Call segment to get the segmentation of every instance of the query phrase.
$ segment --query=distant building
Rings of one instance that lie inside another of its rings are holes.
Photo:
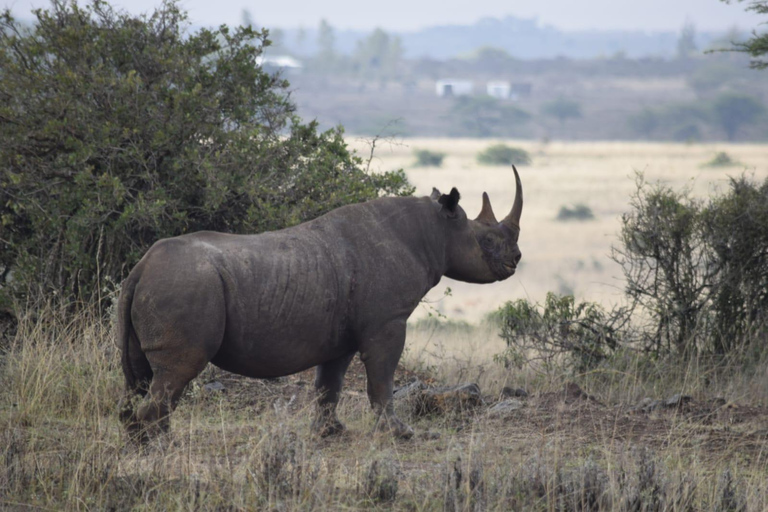
[[[531,94],[532,87],[530,83],[512,83],[505,81],[489,81],[487,84],[486,91],[489,96],[500,99],[516,101],[520,99],[529,97]]]
[[[266,56],[262,55],[262,56],[257,57],[256,63],[269,73],[280,72],[294,74],[300,73],[303,68],[303,64],[296,58],[286,55]]]
[[[440,97],[461,96],[472,95],[474,87],[472,81],[451,79],[443,79],[436,82],[436,94]]]
[[[510,83],[505,81],[491,81],[487,83],[486,91],[489,96],[499,99],[509,99],[511,95],[512,88]]]

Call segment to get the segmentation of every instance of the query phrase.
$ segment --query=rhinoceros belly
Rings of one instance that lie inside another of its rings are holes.
[[[264,241],[268,248],[260,251],[252,248],[239,254],[231,254],[221,273],[225,285],[226,307],[226,329],[221,348],[211,362],[224,369],[253,377],[271,377],[292,374],[342,356],[353,349],[344,331],[348,292],[341,289],[345,276],[340,276],[332,257],[302,239],[278,239]]]

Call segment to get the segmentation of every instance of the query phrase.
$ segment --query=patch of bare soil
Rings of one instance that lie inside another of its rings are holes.
[[[501,401],[496,397],[484,396],[484,405],[459,411],[432,412],[425,417],[404,418],[422,430],[445,427],[457,438],[470,435],[472,431],[486,431],[515,445],[528,448],[538,440],[549,442],[555,440],[562,445],[577,448],[597,445],[621,448],[628,445],[643,445],[657,450],[694,448],[705,457],[718,458],[735,456],[746,462],[760,456],[768,447],[768,408],[729,403],[720,398],[695,398],[677,395],[656,400],[646,400],[638,404],[605,404],[599,397],[588,394],[575,383],[567,383],[562,390],[514,398],[515,405],[501,414],[493,414],[489,411]],[[314,397],[314,370],[308,370],[292,376],[262,380],[246,378],[215,369],[207,371],[203,378],[204,383],[219,382],[228,396],[227,400],[258,413],[269,407],[287,407],[296,410],[310,404]],[[346,377],[343,399],[366,400],[366,373],[358,357],[351,364]],[[397,370],[395,380],[396,388],[418,379],[424,383],[426,389],[434,389],[436,384],[433,379],[400,366]],[[413,448],[434,438],[417,433]],[[348,433],[354,438],[366,438],[370,431]]]
[[[700,453],[712,458],[739,455],[746,461],[763,453],[768,446],[768,408],[744,406],[726,402],[719,398],[697,400],[690,397],[675,397],[657,401],[661,405],[653,408],[644,408],[634,404],[608,405],[581,390],[576,384],[569,383],[561,391],[537,394],[525,400],[525,406],[500,419],[485,419],[510,438],[522,441],[533,436],[558,437],[564,445],[585,446],[597,443],[603,446],[634,444],[647,446],[660,450],[675,447],[687,449],[698,448]]]

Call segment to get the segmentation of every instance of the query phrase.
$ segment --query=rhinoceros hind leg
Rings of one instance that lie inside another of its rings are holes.
[[[208,362],[202,353],[199,357],[194,357],[193,351],[188,351],[181,357],[175,354],[166,354],[155,352],[148,354],[153,367],[154,373],[148,393],[138,408],[136,415],[137,422],[142,427],[141,439],[145,440],[155,434],[167,432],[169,427],[169,415],[175,408],[187,384],[203,370]]]
[[[322,437],[334,435],[342,433],[345,429],[344,425],[337,418],[336,409],[343,384],[344,377],[348,367],[356,352],[352,352],[342,357],[322,364],[317,367],[315,385],[318,395],[317,409],[312,424],[312,430]]]

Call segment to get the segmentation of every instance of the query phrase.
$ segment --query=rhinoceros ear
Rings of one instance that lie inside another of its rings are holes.
[[[436,201],[440,198],[441,194],[439,190],[438,189],[433,187],[430,197],[432,200]]]
[[[460,197],[458,190],[454,186],[451,190],[450,194],[446,195],[445,194],[441,195],[438,201],[442,206],[444,210],[452,214],[455,213],[456,209],[457,209]]]

